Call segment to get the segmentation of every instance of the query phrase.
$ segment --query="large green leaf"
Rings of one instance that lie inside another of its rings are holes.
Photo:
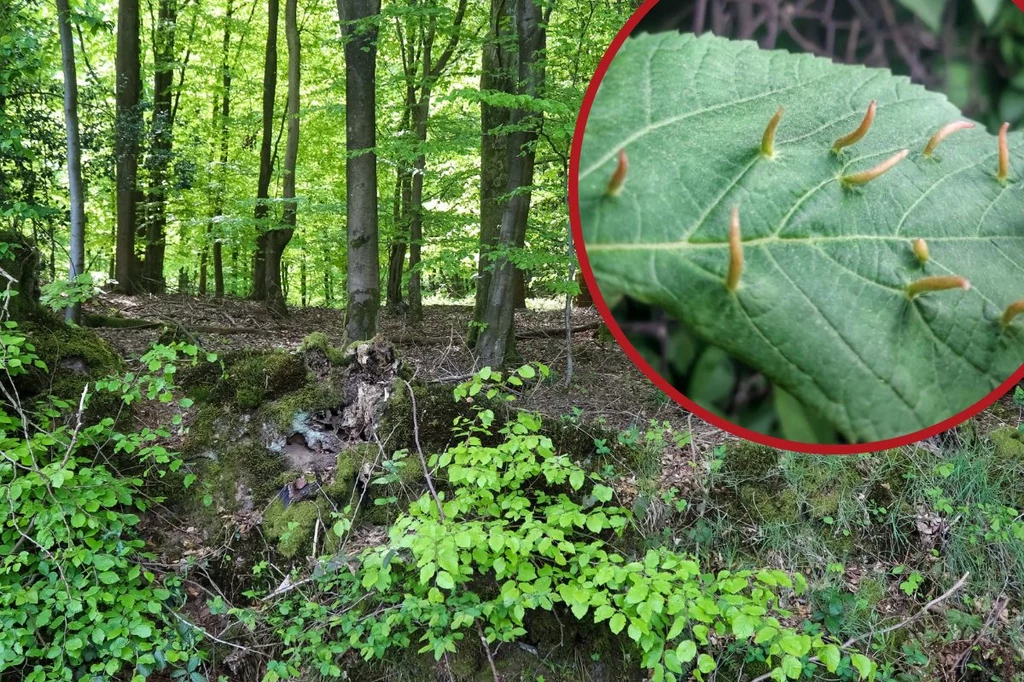
[[[1019,133],[1010,135],[1011,168],[1007,184],[997,181],[997,140],[980,126],[950,135],[930,159],[921,152],[935,129],[962,116],[945,98],[882,70],[838,65],[812,56],[760,50],[754,43],[664,33],[628,39],[612,63],[598,91],[586,125],[579,165],[579,204],[585,248],[603,295],[625,295],[670,310],[702,337],[758,369],[832,424],[849,440],[875,440],[923,429],[972,405],[1009,377],[1024,359],[1024,317],[1004,328],[998,320],[1006,305],[1024,297],[1024,141]],[[740,208],[746,264],[738,291],[727,291],[729,213],[734,205]],[[949,290],[907,298],[904,287],[919,277],[953,274],[969,278],[971,291]],[[887,174],[857,189],[844,187],[840,176],[872,167],[906,147],[912,153]],[[870,101],[877,100],[877,115],[867,137],[835,156],[832,141],[857,127]],[[762,132],[779,105],[785,107],[772,160],[758,155]],[[605,196],[623,148],[630,166],[621,193]],[[911,249],[912,239],[925,237],[932,257],[922,266]]]

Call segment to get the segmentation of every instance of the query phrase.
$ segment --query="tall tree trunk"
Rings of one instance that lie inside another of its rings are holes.
[[[207,249],[212,241],[215,297],[224,297],[223,253],[221,237],[217,233],[217,220],[223,216],[225,197],[226,170],[228,161],[231,81],[230,55],[231,32],[233,16],[233,0],[228,0],[223,33],[221,71],[222,88],[219,105],[219,114],[215,105],[213,120],[218,129],[220,154],[217,172],[217,185],[214,198],[213,215],[207,226]],[[206,293],[206,273],[204,268],[201,277],[201,293]],[[203,249],[204,265],[207,251]]]
[[[420,98],[413,110],[413,126],[421,151],[414,160],[409,207],[410,213],[408,222],[409,226],[409,321],[416,324],[422,320],[421,268],[420,266],[423,237],[423,189],[426,161],[425,154],[422,150],[427,138],[427,123],[429,115],[430,87],[425,85],[422,89]],[[429,64],[430,45],[424,44],[425,64]]]
[[[128,294],[136,293],[138,288],[139,266],[135,251],[135,237],[137,225],[137,192],[138,145],[141,126],[139,105],[141,89],[139,31],[140,27],[139,0],[119,0],[117,14],[117,40],[115,74],[115,88],[116,110],[115,137],[117,215],[115,272],[119,291]]]
[[[510,136],[510,152],[508,194],[518,189],[503,208],[498,238],[498,246],[505,250],[523,242],[532,193],[522,189],[532,186],[535,155],[534,145],[542,122],[541,114],[524,109],[517,109],[512,117],[516,132]],[[499,367],[516,354],[513,325],[515,265],[505,257],[498,257],[495,262],[484,315],[484,327],[480,334],[477,345],[478,363],[482,366]],[[544,85],[543,51],[546,45],[546,26],[548,17],[533,0],[515,0],[515,10],[519,63],[518,68],[519,94],[537,98],[541,93]]]
[[[503,207],[502,199],[507,189],[509,168],[508,136],[499,130],[510,123],[511,109],[491,104],[484,101],[481,105],[480,226],[480,242],[474,314],[468,337],[471,346],[475,345],[482,325],[492,277],[492,264],[488,254],[497,243]],[[512,28],[514,0],[491,0],[489,32],[483,47],[480,87],[483,92],[514,92],[515,87],[513,76],[515,57],[507,46],[508,34]]]
[[[74,283],[79,275],[83,274],[85,269],[84,246],[85,220],[81,165],[81,148],[79,134],[77,77],[68,0],[57,0],[59,32],[62,58],[63,86],[63,106],[66,131],[68,180],[70,200],[70,258],[69,281]],[[78,324],[81,320],[80,303],[76,302],[65,310],[67,322]],[[27,297],[32,292],[25,292]]]
[[[284,201],[282,219],[284,227],[267,232],[266,271],[266,291],[268,308],[275,314],[282,316],[287,314],[286,297],[282,290],[282,257],[295,229],[297,208],[295,189],[295,172],[299,140],[300,48],[297,20],[297,0],[286,0],[285,17],[285,28],[288,52],[287,136],[283,164],[283,174],[282,193]]]
[[[406,222],[407,208],[411,199],[411,189],[408,173],[400,166],[396,173],[396,186],[394,198],[394,220],[395,232],[389,254],[388,265],[388,274],[386,292],[386,303],[389,308],[400,308],[403,302],[402,279],[407,248],[408,231]]]
[[[415,323],[422,321],[421,264],[421,255],[423,240],[423,187],[425,178],[426,160],[425,152],[432,88],[448,66],[461,37],[461,29],[467,5],[467,0],[459,0],[448,40],[436,61],[432,55],[437,31],[437,14],[431,14],[425,28],[421,24],[417,33],[420,47],[419,63],[412,58],[414,51],[409,51],[403,60],[406,68],[406,82],[413,88],[408,101],[411,105],[412,122],[418,148],[414,163],[409,208],[409,321]]]
[[[347,237],[348,247],[346,333],[350,341],[369,339],[376,335],[380,293],[379,270],[377,194],[377,167],[375,150],[376,86],[376,48],[377,32],[376,17],[380,11],[380,0],[338,0],[339,17],[345,42],[346,80],[346,145],[347,149],[346,176],[348,212]]]
[[[145,257],[143,268],[143,284],[146,290],[156,294],[166,289],[164,271],[165,246],[167,170],[171,159],[173,141],[172,90],[175,67],[175,35],[177,16],[177,0],[159,0],[157,23],[154,33],[156,43],[154,47],[154,98],[151,128],[151,145],[148,163],[150,182],[147,204],[146,238]]]
[[[279,0],[267,0],[268,28],[265,55],[262,106],[262,134],[258,186],[254,216],[257,233],[257,243],[253,258],[252,300],[266,300],[266,271],[265,256],[267,247],[266,232],[269,228],[268,221],[270,210],[268,203],[273,167],[272,154],[274,109],[277,79],[277,36],[279,12]]]

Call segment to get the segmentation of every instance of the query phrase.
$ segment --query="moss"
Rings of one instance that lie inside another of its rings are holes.
[[[343,398],[334,386],[325,382],[318,382],[304,387],[286,395],[264,406],[261,410],[261,420],[271,424],[281,432],[296,430],[301,432],[302,428],[296,429],[296,419],[302,415],[338,407],[343,403]]]
[[[467,404],[454,402],[452,387],[438,384],[413,384],[419,429],[419,442],[425,454],[442,452],[452,440],[452,427],[456,416],[468,416],[472,413]],[[403,448],[415,453],[416,443],[414,433],[411,404],[407,387],[404,383],[396,383],[386,409],[377,426],[376,432],[389,453]]]
[[[199,407],[189,424],[187,433],[180,449],[181,453],[186,456],[195,456],[215,447],[219,439],[218,422],[224,414],[220,406],[203,404]]]
[[[785,525],[799,523],[803,520],[801,498],[798,492],[790,488],[779,489],[773,489],[754,484],[743,484],[737,490],[737,495],[739,502],[747,516],[757,525]]]
[[[244,351],[234,354],[224,359],[225,373],[214,392],[213,397],[232,401],[241,409],[255,409],[266,401],[278,398],[304,385],[307,379],[307,371],[301,357],[279,350],[272,351]]]
[[[776,473],[779,461],[779,451],[772,448],[747,441],[733,441],[728,444],[721,472],[723,476],[737,480],[760,480],[771,474]]]
[[[994,446],[996,456],[1001,459],[1020,462],[1024,462],[1024,433],[1021,433],[1018,429],[1010,427],[1004,427],[992,431],[989,436]]]
[[[14,385],[24,397],[46,393],[77,405],[86,384],[125,371],[124,362],[104,340],[89,329],[70,326],[56,320],[22,323],[20,329],[35,349],[36,354],[46,364],[47,370],[33,367],[27,374],[17,377]],[[129,414],[120,396],[106,392],[91,392],[85,416],[87,422],[92,423],[104,417]]]
[[[865,600],[868,608],[872,609],[884,599],[888,594],[889,585],[887,579],[884,575],[863,576],[857,590],[857,596]]]
[[[126,318],[122,316],[110,316],[87,312],[83,312],[83,325],[92,328],[113,328],[118,329],[144,327],[152,327],[154,322],[135,318]]]
[[[234,496],[236,482],[242,482],[252,490],[252,498],[258,505],[277,494],[281,486],[278,482],[279,477],[286,471],[285,461],[281,456],[269,450],[261,444],[246,440],[229,447],[223,452],[220,459],[223,469],[220,479],[221,487]]]
[[[360,443],[344,450],[337,456],[333,482],[323,487],[323,492],[331,499],[339,502],[347,500],[352,490],[357,476],[365,463],[371,463],[376,459],[378,452],[377,445],[370,443]]]
[[[263,514],[263,527],[269,538],[277,541],[277,549],[285,558],[294,558],[301,553],[311,550],[317,522],[322,518],[326,527],[328,518],[316,501],[303,501],[284,507],[279,499],[275,499]]]
[[[322,352],[327,359],[332,365],[341,366],[347,364],[344,352],[331,344],[326,334],[318,331],[310,334],[303,339],[298,349],[300,353],[305,353],[312,350],[318,350]]]

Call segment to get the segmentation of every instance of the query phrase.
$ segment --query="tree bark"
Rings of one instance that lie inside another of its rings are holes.
[[[170,164],[173,141],[172,90],[175,67],[175,36],[177,16],[177,0],[160,0],[158,8],[157,25],[154,32],[154,96],[151,126],[151,146],[147,165],[150,179],[147,206],[145,258],[143,265],[143,287],[151,293],[160,293],[166,289],[164,270],[165,247],[167,170]]]
[[[496,246],[503,207],[502,199],[508,185],[508,137],[499,130],[510,123],[511,109],[481,101],[480,225],[480,244],[478,260],[477,282],[473,321],[470,326],[468,339],[471,346],[475,346],[482,325],[492,276],[492,264],[488,254]],[[489,32],[483,47],[480,87],[483,92],[514,92],[515,84],[512,76],[515,66],[515,57],[506,45],[514,0],[491,0]]]
[[[542,122],[541,114],[519,108],[513,115],[513,123],[516,130],[509,138],[509,178],[507,193],[514,194],[504,206],[498,237],[499,248],[508,249],[523,243],[532,193],[527,188],[533,184],[535,153],[534,147]],[[478,339],[477,350],[479,366],[501,367],[516,353],[513,320],[514,311],[515,265],[506,257],[502,256],[496,259],[484,314],[484,327]],[[543,15],[535,0],[514,0],[518,50],[518,94],[536,97],[540,95],[544,86],[545,72],[542,58],[546,43],[547,13]]]
[[[430,14],[425,29],[421,23],[417,32],[419,45],[420,60],[413,59],[415,51],[411,50],[403,60],[406,70],[406,81],[412,88],[409,99],[413,129],[418,145],[418,152],[414,162],[409,207],[409,322],[416,323],[422,320],[422,285],[421,258],[423,239],[423,189],[426,167],[425,145],[427,137],[432,88],[447,68],[461,37],[461,28],[465,15],[468,0],[459,0],[448,40],[435,62],[433,52],[437,28],[437,14]]]
[[[347,234],[348,248],[348,274],[347,278],[348,300],[346,332],[349,341],[366,340],[376,335],[380,293],[378,239],[377,184],[377,169],[375,148],[377,15],[380,11],[380,0],[338,0],[338,7],[345,47],[346,73],[346,146],[347,150],[346,175],[348,214]]]
[[[117,217],[115,259],[115,274],[120,292],[130,294],[137,293],[139,272],[135,248],[135,236],[137,225],[137,193],[138,144],[141,126],[139,106],[141,89],[139,28],[140,24],[138,0],[119,0],[118,5],[115,89],[116,109],[115,138]]]
[[[74,283],[79,275],[84,273],[84,250],[85,218],[81,166],[81,148],[79,134],[77,75],[68,0],[57,0],[59,32],[62,58],[63,86],[63,105],[66,130],[68,179],[70,202],[70,257],[69,282]],[[77,301],[66,309],[66,320],[71,323],[79,324],[81,320],[81,305]]]
[[[414,161],[410,194],[409,237],[409,305],[408,318],[411,323],[419,323],[422,319],[421,257],[423,238],[423,188],[426,163],[425,153],[421,151]],[[419,100],[413,110],[413,126],[418,141],[421,146],[426,143],[427,131],[427,122],[429,114],[430,88],[424,85]],[[430,45],[424,44],[425,64],[429,63]]]
[[[218,177],[213,209],[213,215],[207,227],[207,246],[212,240],[214,281],[214,292],[216,297],[224,297],[223,251],[221,238],[216,225],[217,220],[223,216],[225,195],[226,172],[229,155],[229,143],[230,99],[231,86],[230,49],[233,12],[233,0],[228,0],[225,18],[222,47],[221,71],[222,75],[222,90],[219,105],[219,117],[215,108],[214,121],[218,128],[220,154],[217,172]],[[206,294],[206,274],[204,269],[201,282],[201,293]]]
[[[285,15],[285,29],[288,52],[287,136],[283,164],[282,196],[284,200],[282,218],[284,227],[267,232],[266,271],[266,285],[267,304],[272,313],[281,316],[287,315],[286,297],[282,290],[282,257],[295,229],[297,208],[295,182],[295,173],[299,141],[300,51],[300,42],[297,21],[297,0],[286,0]]]
[[[407,208],[411,199],[411,189],[408,173],[400,166],[396,174],[396,186],[394,198],[394,219],[395,232],[389,254],[388,265],[388,275],[386,293],[386,305],[390,308],[400,309],[403,302],[402,279],[407,248],[408,231],[406,223]]]
[[[254,220],[257,233],[257,243],[253,258],[252,300],[265,300],[267,295],[266,288],[267,277],[266,273],[265,256],[267,247],[266,232],[269,227],[268,222],[270,208],[267,202],[273,169],[272,151],[273,137],[273,124],[277,77],[277,37],[279,13],[279,0],[267,0],[268,22],[268,31],[265,54],[262,106],[262,136],[260,152],[260,166]]]

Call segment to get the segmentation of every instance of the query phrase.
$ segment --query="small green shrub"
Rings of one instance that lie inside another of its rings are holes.
[[[496,417],[490,407],[479,407],[474,417],[456,421],[457,443],[427,459],[441,490],[418,497],[392,525],[387,543],[361,552],[357,570],[328,570],[333,561],[323,563],[308,586],[280,599],[274,610],[262,614],[286,644],[282,659],[269,666],[266,681],[295,676],[314,665],[322,676],[340,677],[339,657],[353,650],[369,661],[412,646],[437,658],[456,651],[460,642],[509,642],[526,634],[525,622],[530,612],[567,611],[577,619],[604,625],[637,651],[652,680],[706,679],[716,667],[713,642],[734,641],[761,651],[777,680],[799,677],[813,653],[831,671],[853,664],[867,678],[875,665],[858,653],[848,657],[820,635],[797,632],[781,622],[792,615],[779,603],[804,589],[804,579],[776,570],[704,572],[693,557],[661,547],[628,557],[613,545],[629,525],[630,511],[614,503],[615,490],[552,448],[551,440],[541,433],[541,418],[529,412],[517,411],[495,432]],[[482,396],[500,403],[512,398],[503,388],[546,374],[546,367],[523,367],[507,377],[487,369],[454,390],[458,399]],[[351,528],[344,518],[336,524],[335,533],[343,538]],[[496,445],[484,445],[497,435]]]
[[[82,416],[95,396],[112,396],[123,405],[146,399],[167,403],[173,401],[173,378],[177,361],[198,355],[195,347],[156,347],[142,358],[148,373],[130,373],[94,382],[72,401],[51,395],[30,403],[7,391],[0,403],[0,658],[0,678],[8,675],[33,682],[118,678],[140,680],[157,670],[198,665],[195,630],[183,627],[173,612],[180,586],[175,576],[158,576],[144,567],[148,555],[135,529],[149,504],[137,491],[144,478],[123,478],[105,464],[114,455],[129,456],[149,474],[160,476],[180,468],[183,462],[159,443],[168,433],[164,428],[125,433],[116,430],[113,417],[86,424]],[[0,383],[24,373],[28,366],[46,369],[15,323],[8,321],[0,338]],[[182,398],[177,405],[187,407],[190,403]]]

